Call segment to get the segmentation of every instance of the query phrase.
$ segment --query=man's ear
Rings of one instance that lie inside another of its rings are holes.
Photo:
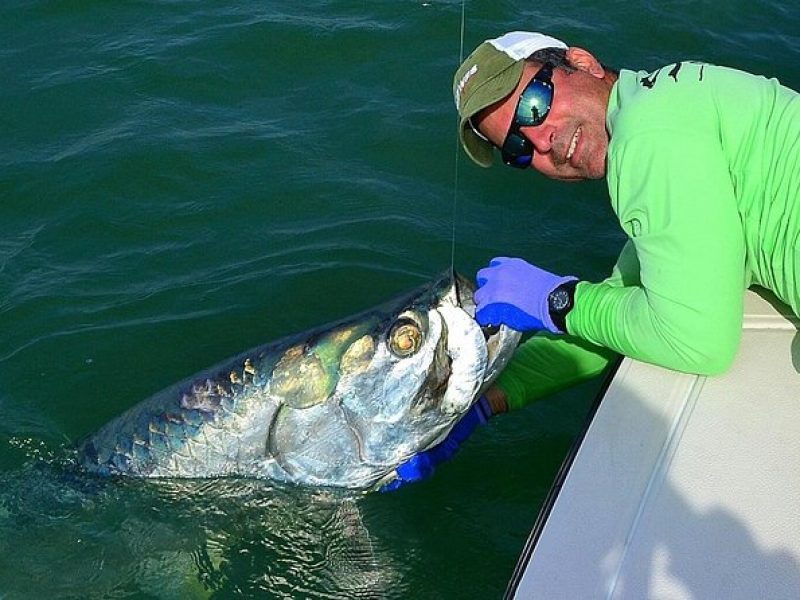
[[[569,47],[566,52],[566,57],[570,64],[577,69],[588,73],[598,78],[602,78],[605,74],[605,71],[601,64],[591,53],[584,49],[579,47]]]

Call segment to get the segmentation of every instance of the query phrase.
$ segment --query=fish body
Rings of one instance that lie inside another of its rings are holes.
[[[408,295],[334,324],[260,346],[157,393],[106,424],[80,445],[78,454],[81,467],[98,474],[165,478],[256,477],[301,484],[366,489],[382,486],[396,477],[395,468],[412,455],[438,444],[506,364],[519,340],[519,334],[502,326],[486,334],[474,320],[473,284],[450,271]]]

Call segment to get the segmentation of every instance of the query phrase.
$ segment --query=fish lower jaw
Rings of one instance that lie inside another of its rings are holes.
[[[470,394],[467,401],[463,398],[446,399],[442,402],[441,407],[442,413],[448,416],[461,415],[467,411],[472,404],[473,398]]]

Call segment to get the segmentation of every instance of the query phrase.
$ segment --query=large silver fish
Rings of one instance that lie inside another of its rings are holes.
[[[395,468],[413,454],[438,444],[502,369],[519,341],[519,334],[504,327],[484,332],[474,320],[473,285],[462,277],[450,272],[407,296],[333,325],[258,347],[156,394],[105,425],[79,447],[80,463],[90,471],[106,475],[127,475],[143,477],[205,477],[238,476],[268,478],[287,482],[364,489],[377,488],[396,478]]]

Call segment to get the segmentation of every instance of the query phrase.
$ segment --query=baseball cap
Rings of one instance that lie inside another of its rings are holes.
[[[534,32],[514,31],[483,42],[472,52],[456,71],[453,82],[453,93],[456,106],[459,113],[459,138],[468,156],[480,166],[490,167],[493,161],[493,145],[472,127],[470,120],[478,112],[511,94],[519,82],[523,69],[524,60],[537,51],[546,48],[567,48],[566,43],[547,35]]]

